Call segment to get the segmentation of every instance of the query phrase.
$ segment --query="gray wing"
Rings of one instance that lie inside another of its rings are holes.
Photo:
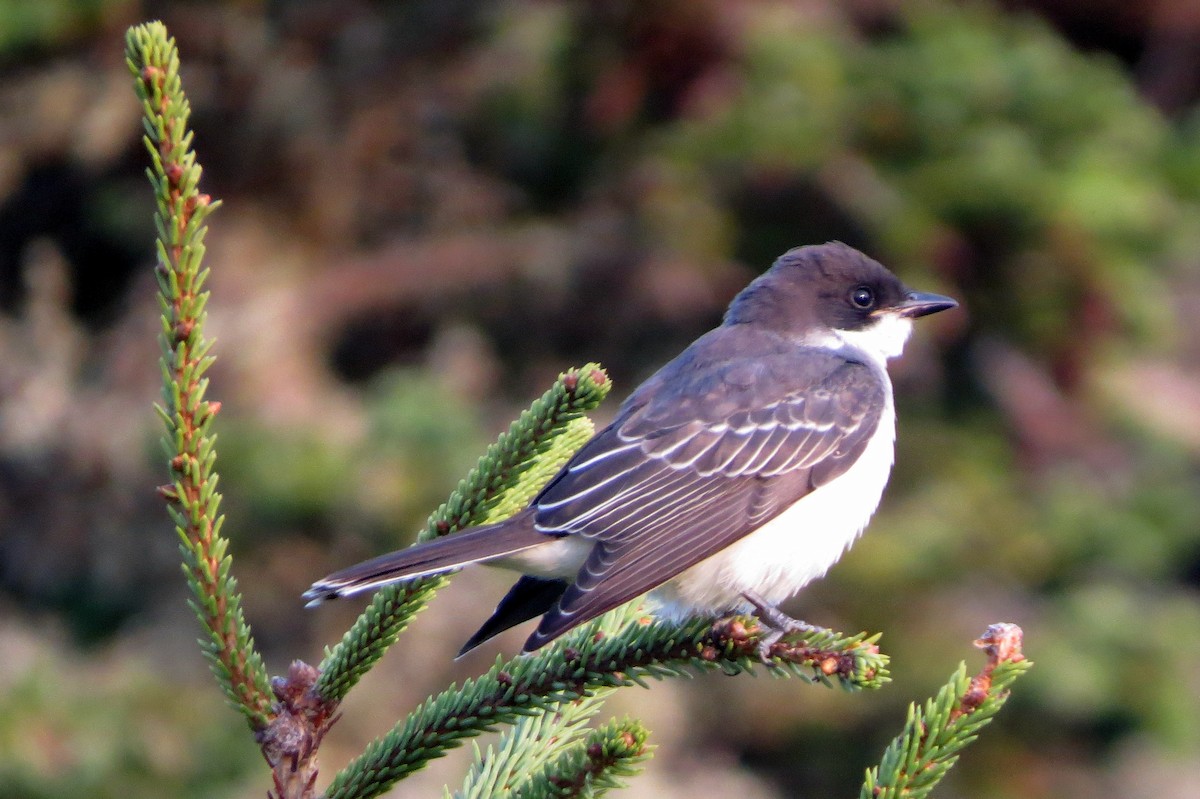
[[[735,360],[681,374],[659,373],[623,407],[617,420],[588,443],[534,501],[536,529],[547,534],[577,534],[597,541],[587,561],[556,607],[547,613],[525,647],[528,652],[588,620],[650,590],[753,531],[816,488],[844,472],[858,458],[878,424],[887,396],[882,377],[869,367],[827,352],[816,356],[810,349]]]

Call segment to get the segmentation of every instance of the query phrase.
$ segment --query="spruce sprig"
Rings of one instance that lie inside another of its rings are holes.
[[[469,738],[529,715],[552,711],[559,704],[593,693],[596,689],[648,685],[648,680],[689,675],[695,671],[721,670],[730,675],[750,672],[761,665],[756,649],[764,632],[744,616],[716,623],[699,618],[678,626],[642,615],[615,635],[605,635],[603,616],[536,653],[497,664],[480,677],[450,688],[420,705],[388,733],[371,743],[361,756],[344,768],[334,779],[327,792],[327,799],[367,799],[388,790],[393,784]],[[846,687],[873,687],[886,679],[886,659],[864,636],[844,637],[827,630],[810,641],[782,644],[771,650],[781,676],[800,675],[821,682],[835,675]]]
[[[957,761],[961,750],[976,739],[981,729],[989,723],[1008,699],[1010,685],[1033,665],[1021,652],[1021,629],[1013,624],[993,624],[975,644],[987,652],[989,661],[978,675],[968,679],[964,662],[947,683],[921,709],[910,703],[904,730],[888,746],[879,765],[868,770],[859,799],[924,799]]]
[[[265,669],[244,617],[222,528],[212,424],[221,404],[205,399],[208,382],[204,375],[215,359],[209,353],[212,342],[203,335],[209,292],[202,290],[209,271],[202,267],[207,216],[220,205],[198,189],[201,171],[191,146],[192,132],[187,128],[191,108],[180,83],[178,50],[161,23],[153,22],[131,28],[126,35],[126,62],[135,79],[135,89],[142,104],[146,146],[153,164],[146,171],[156,194],[157,259],[156,274],[161,312],[160,365],[163,378],[163,404],[155,407],[167,430],[162,442],[169,462],[171,482],[159,488],[175,524],[184,560],[183,569],[192,593],[190,603],[205,630],[200,645],[227,697],[257,731],[265,728],[271,718],[271,694]]]
[[[565,749],[561,755],[512,792],[513,799],[589,799],[602,796],[610,789],[624,787],[624,779],[634,776],[641,771],[640,764],[650,757],[652,747],[647,745],[648,730],[636,720],[626,719],[620,721],[614,720],[602,727],[591,731],[583,741],[578,741]]]
[[[602,688],[572,701],[559,704],[550,710],[519,718],[502,737],[498,745],[487,749],[485,754],[475,747],[475,762],[465,778],[462,788],[453,795],[453,799],[490,799],[509,795],[532,775],[542,771],[588,732],[587,724],[601,709],[604,702],[615,689]],[[445,796],[450,799],[451,795],[447,790]]]
[[[607,375],[597,363],[564,372],[552,387],[528,409],[488,449],[471,472],[458,485],[449,498],[429,518],[418,538],[419,542],[483,523],[502,520],[524,506],[538,489],[565,462],[591,431],[590,423],[580,417],[600,403],[612,387]],[[384,653],[448,578],[442,574],[384,587],[377,591],[366,609],[336,647],[326,653],[315,689],[324,700],[339,702]]]
[[[496,747],[489,747],[485,755],[475,746],[475,760],[464,781],[463,788],[454,795],[454,799],[489,799],[508,795],[533,775],[542,772],[550,763],[563,756],[587,732],[586,723],[596,715],[615,688],[597,688],[570,702],[560,703],[533,715],[522,716],[504,734]],[[606,613],[597,624],[599,636],[617,635],[644,615],[639,603],[632,602]]]

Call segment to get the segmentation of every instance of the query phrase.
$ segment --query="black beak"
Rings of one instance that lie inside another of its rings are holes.
[[[901,315],[908,318],[917,318],[957,307],[959,303],[952,298],[936,294],[912,291],[908,293],[904,300],[897,307]]]

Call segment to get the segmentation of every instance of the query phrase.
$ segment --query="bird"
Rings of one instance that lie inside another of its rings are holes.
[[[791,248],[733,298],[719,326],[704,334],[630,393],[610,423],[583,445],[523,509],[505,521],[471,528],[371,559],[321,578],[303,595],[310,605],[481,562],[522,574],[480,629],[464,644],[459,657],[506,629],[540,616],[522,651],[530,653],[605,612],[648,593],[655,616],[677,621],[700,615],[753,612],[770,632],[759,644],[760,655],[785,632],[816,628],[785,615],[778,605],[827,572],[861,534],[878,506],[893,466],[896,416],[887,360],[900,356],[917,318],[957,307],[954,298],[912,290],[878,261],[841,242]]]

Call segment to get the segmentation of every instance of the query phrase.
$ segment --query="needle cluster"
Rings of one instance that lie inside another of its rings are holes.
[[[179,538],[184,570],[192,594],[191,605],[203,627],[202,650],[227,697],[258,731],[271,720],[271,695],[267,674],[244,617],[222,527],[215,446],[216,437],[210,428],[221,404],[205,399],[209,381],[203,376],[214,361],[204,330],[209,293],[203,289],[209,271],[202,267],[207,216],[220,205],[198,189],[202,170],[191,147],[192,134],[187,127],[191,108],[181,86],[178,51],[161,22],[131,28],[126,37],[126,58],[143,111],[146,145],[152,163],[147,173],[156,195],[157,263],[155,270],[159,291],[162,404],[156,407],[166,429],[162,442],[170,470],[169,482],[158,488],[166,501]]]

